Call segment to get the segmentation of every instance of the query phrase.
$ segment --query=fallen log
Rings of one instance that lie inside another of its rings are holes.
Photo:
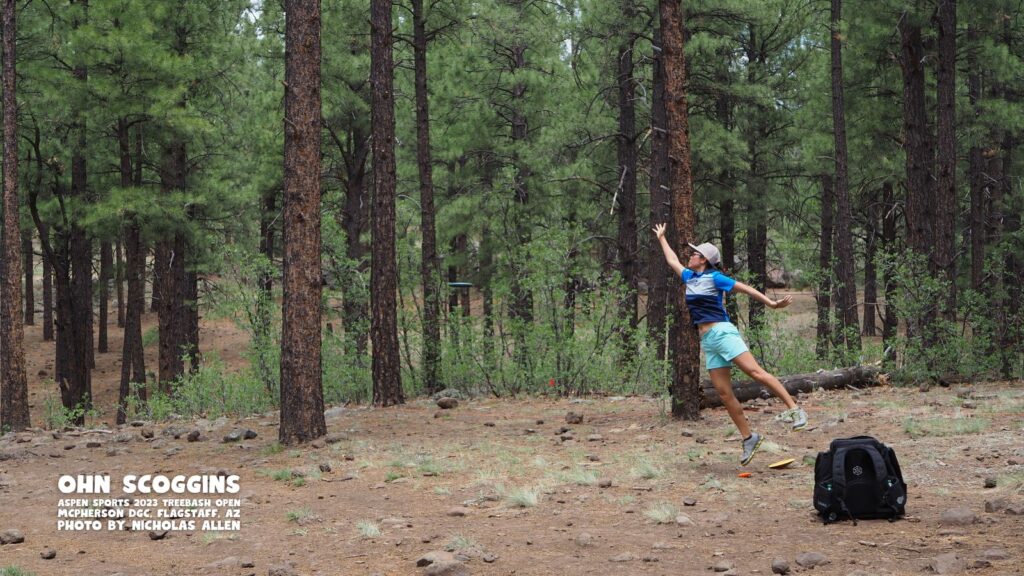
[[[869,387],[881,385],[879,366],[874,365],[863,365],[827,371],[822,370],[815,373],[793,375],[778,378],[790,394],[807,393],[820,389],[835,389],[849,387]],[[732,383],[734,393],[740,402],[758,398],[769,398],[773,395],[767,388],[756,382],[750,381],[741,381]],[[702,407],[714,407],[721,406],[721,399],[709,380],[702,380],[703,399]]]

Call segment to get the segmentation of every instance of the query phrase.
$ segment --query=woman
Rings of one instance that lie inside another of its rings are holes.
[[[716,247],[707,242],[698,246],[689,245],[692,250],[685,268],[664,237],[667,225],[658,223],[653,230],[656,235],[668,264],[686,285],[686,302],[692,321],[699,331],[710,378],[727,411],[743,438],[741,464],[745,466],[750,462],[763,440],[762,436],[752,432],[739,402],[734,395],[731,384],[731,367],[737,366],[752,379],[765,386],[785,403],[788,409],[780,415],[780,420],[791,421],[793,430],[801,430],[807,426],[806,412],[799,407],[778,379],[764,370],[749,351],[734,325],[730,321],[723,304],[723,293],[733,291],[744,293],[773,309],[786,308],[792,301],[792,296],[787,296],[780,300],[773,300],[754,288],[730,278],[719,271],[720,255]]]

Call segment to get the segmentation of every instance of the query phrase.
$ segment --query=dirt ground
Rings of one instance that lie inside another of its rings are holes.
[[[751,401],[746,414],[768,441],[749,467],[739,467],[740,442],[723,409],[707,410],[699,422],[671,421],[658,399],[609,397],[576,399],[469,399],[446,411],[424,398],[396,408],[333,407],[327,411],[328,439],[295,448],[278,446],[276,413],[239,420],[178,421],[55,433],[43,429],[0,438],[0,530],[20,530],[25,542],[0,546],[0,568],[14,566],[38,575],[264,575],[290,561],[294,575],[426,574],[416,561],[431,551],[453,551],[471,574],[533,575],[620,574],[772,574],[772,559],[785,559],[795,574],[914,574],[963,570],[979,575],[1024,574],[1024,387],[1018,382],[930,390],[883,388],[812,393],[800,400],[810,414],[812,430],[795,433],[773,419],[782,406],[774,401]],[[112,498],[123,496],[119,480],[126,474],[239,474],[240,531],[174,531],[156,541],[145,531],[57,532],[59,475],[108,474],[113,480]],[[813,467],[806,462],[833,438],[870,434],[896,448],[909,488],[907,519],[821,525],[811,506]],[[52,375],[52,344],[41,342],[38,325],[27,333],[34,423],[43,422],[44,389],[45,373]],[[204,347],[217,349],[228,365],[236,364],[245,339],[227,323],[204,324]],[[119,353],[100,354],[93,384],[99,405],[113,407],[119,372]],[[798,564],[797,556],[809,552],[824,554],[827,563],[809,569]],[[223,437],[236,428],[256,431],[256,438],[225,444]],[[789,469],[771,470],[766,464],[788,456],[797,460]],[[112,329],[111,350],[120,350],[120,331]],[[581,424],[566,423],[569,411],[584,415]],[[201,431],[199,442],[186,440],[191,430]],[[52,560],[40,557],[47,548],[57,554]]]

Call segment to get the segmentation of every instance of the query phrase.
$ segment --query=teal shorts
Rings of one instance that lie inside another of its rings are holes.
[[[708,370],[733,366],[731,361],[748,350],[737,329],[731,322],[718,322],[707,331],[701,338],[701,344],[706,356],[706,366]]]

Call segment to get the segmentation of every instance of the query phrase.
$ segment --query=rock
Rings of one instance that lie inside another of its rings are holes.
[[[247,440],[254,439],[258,437],[258,433],[253,430],[246,428],[243,433],[243,438]]]
[[[243,431],[236,429],[223,437],[223,443],[230,443],[237,442],[241,440],[243,436]]]
[[[982,554],[982,558],[989,561],[994,560],[1005,560],[1009,558],[1009,555],[1006,550],[1002,549],[994,548],[985,550]]]
[[[463,563],[457,560],[452,560],[448,561],[442,561],[433,563],[427,567],[424,573],[427,576],[470,576],[470,571]]]
[[[142,427],[146,425],[146,421],[136,420],[129,423],[130,427]]]
[[[102,443],[95,441],[91,441],[86,443],[86,447],[89,448],[100,448],[102,445]]]
[[[221,560],[216,561],[205,565],[204,568],[213,569],[219,569],[231,567],[238,563],[238,559],[235,557],[228,557]]]
[[[452,409],[456,408],[459,404],[458,400],[454,398],[450,397],[439,398],[436,402],[438,407],[445,410]]]
[[[450,517],[465,517],[472,511],[468,508],[464,507],[453,507],[447,511],[446,515]]]
[[[1018,515],[1016,516],[1024,515],[1024,503],[1017,502],[1008,504],[1005,509],[1005,513],[1011,515]]]
[[[199,441],[201,437],[201,433],[198,429],[194,429],[188,434],[187,438],[188,442],[194,442]]]
[[[1002,511],[1006,509],[1010,502],[1007,498],[1003,497],[992,500],[985,501],[985,513],[993,513]]]
[[[574,539],[576,545],[582,547],[590,547],[596,545],[595,539],[592,535],[586,532],[583,532],[576,536],[575,541]]]
[[[684,497],[682,501],[685,507],[686,506],[691,507],[696,505],[697,504],[697,500],[695,498],[691,497]]]
[[[496,426],[495,422],[489,421],[487,421],[482,424],[486,427],[492,427],[492,428]]]
[[[984,480],[984,488],[989,489],[997,487],[997,479],[994,477],[986,477]]]
[[[325,418],[332,418],[339,417],[345,414],[346,411],[344,407],[339,406],[337,407],[333,407],[328,409],[324,411]]]
[[[608,479],[603,480],[599,481],[598,486],[602,488],[607,488],[612,486],[612,480]]]
[[[683,429],[680,434],[684,437],[693,437],[696,433],[692,430],[688,429]]]
[[[712,565],[712,571],[717,572],[723,573],[734,569],[734,563],[731,561],[725,560],[721,560]]]
[[[807,568],[813,568],[813,567],[829,563],[828,557],[818,552],[807,552],[797,555],[796,559],[796,563],[802,567]]]
[[[937,574],[943,575],[948,574],[957,574],[967,569],[967,562],[959,557],[954,553],[947,553],[933,558],[929,563],[929,567]]]
[[[777,558],[772,561],[771,566],[771,570],[773,574],[778,574],[783,575],[788,574],[790,570],[789,562],[781,558]]]
[[[326,463],[320,463],[319,466],[319,470],[323,473],[330,473],[332,470],[330,464]]]
[[[323,439],[319,439],[312,441],[310,444],[311,448],[316,449],[320,449],[325,448],[326,444]]]
[[[566,414],[565,419],[566,423],[571,424],[580,424],[584,421],[584,417],[582,413],[577,413],[573,411],[570,411]]]
[[[678,514],[675,519],[675,523],[679,526],[684,526],[689,527],[696,526],[692,519],[690,519],[687,515],[683,514]]]
[[[595,454],[591,454],[587,456],[588,460],[592,462],[598,462],[601,460],[599,456]]]
[[[188,432],[185,428],[177,426],[168,426],[162,431],[162,435],[166,436],[170,436],[176,439],[180,439],[180,437],[187,434]]]
[[[250,559],[245,559],[240,562],[239,566],[242,568],[251,568],[255,567],[255,562]]]
[[[565,441],[570,441],[575,439],[574,433],[570,432],[565,432],[560,435],[560,440],[564,442]]]
[[[481,558],[484,562],[489,564],[497,561],[499,557],[497,555],[490,553],[485,553]]]
[[[959,507],[946,510],[940,515],[940,524],[948,526],[965,526],[973,524],[978,520],[975,513],[967,508]]]
[[[602,435],[598,434],[591,434],[586,437],[586,440],[590,442],[596,442],[603,441],[604,439]]]
[[[623,553],[615,556],[608,561],[618,563],[634,561],[638,558],[632,554],[627,552],[628,553]]]
[[[445,397],[448,397],[460,400],[464,400],[468,397],[460,391],[456,389],[452,388],[447,388],[432,395],[432,399],[435,401]]]
[[[289,563],[273,566],[268,569],[268,576],[298,576],[293,563],[289,562]]]
[[[148,534],[150,539],[155,541],[164,539],[168,534],[167,529],[162,531],[150,531]]]
[[[45,549],[40,553],[40,557],[45,560],[50,560],[55,558],[57,554],[55,550],[51,549]]]
[[[146,439],[150,439],[154,438],[154,434],[155,435],[153,430],[146,428],[148,429],[143,429],[140,433],[143,438]]]
[[[417,560],[416,565],[418,567],[425,567],[437,562],[448,561],[454,561],[455,557],[452,553],[445,551],[432,551],[424,555]]]
[[[25,537],[21,531],[12,528],[0,532],[0,545],[24,543]]]
[[[347,435],[343,433],[336,433],[329,433],[323,440],[328,444],[334,444],[348,439]]]

